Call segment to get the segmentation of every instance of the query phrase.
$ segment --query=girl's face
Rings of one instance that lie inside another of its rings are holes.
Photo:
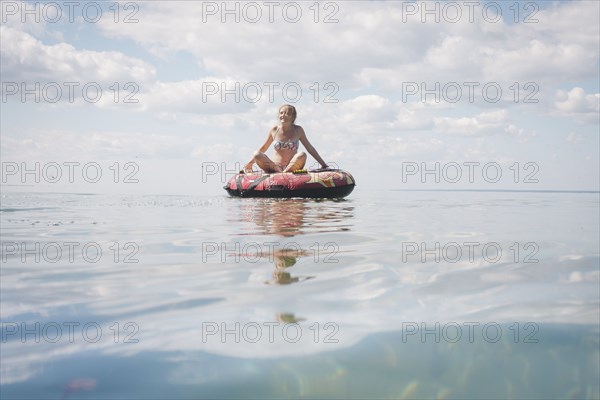
[[[282,107],[279,111],[279,118],[282,123],[292,123],[294,119],[292,110],[288,107]]]

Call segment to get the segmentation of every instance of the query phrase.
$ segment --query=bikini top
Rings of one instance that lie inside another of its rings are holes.
[[[274,142],[274,149],[277,150],[285,149],[295,151],[297,151],[299,147],[299,138],[298,140],[294,140],[282,141],[279,140]],[[277,130],[275,133],[274,138],[279,130],[279,126]]]

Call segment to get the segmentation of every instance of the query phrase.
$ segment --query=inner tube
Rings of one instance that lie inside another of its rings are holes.
[[[326,169],[309,171],[303,170],[287,173],[274,173],[254,172],[237,174],[229,180],[224,188],[230,196],[245,197],[290,198],[294,197],[311,198],[342,198],[348,196],[353,190],[355,186],[355,180],[348,172],[338,169]]]

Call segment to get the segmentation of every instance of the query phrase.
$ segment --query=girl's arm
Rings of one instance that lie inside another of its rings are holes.
[[[269,132],[267,137],[264,143],[260,148],[258,151],[262,153],[266,152],[273,141],[273,137],[272,133],[274,128],[272,128]],[[251,170],[254,163],[254,157],[244,166],[244,170]]]
[[[328,167],[326,163],[320,156],[317,151],[308,140],[304,131],[302,127],[298,127],[301,129],[301,133],[300,140],[308,152],[322,167],[322,168],[326,168]]]

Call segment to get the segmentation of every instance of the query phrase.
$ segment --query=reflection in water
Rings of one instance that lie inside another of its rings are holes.
[[[238,208],[233,208],[233,211],[241,211],[241,215],[230,218],[229,222],[239,224],[240,220],[254,224],[242,226],[242,235],[275,235],[283,237],[292,237],[298,235],[317,233],[327,233],[345,231],[349,231],[353,225],[351,221],[354,216],[354,207],[351,200],[325,200],[303,199],[233,199],[246,202]]]
[[[243,232],[243,234],[254,234],[267,235],[271,234],[283,237],[292,237],[304,232],[302,232],[307,205],[305,200],[295,199],[243,199],[243,201],[249,201],[234,210],[238,210],[241,214],[231,218],[229,222],[239,224],[240,220],[246,223],[254,223],[251,225],[245,224],[242,229],[250,232]]]
[[[309,252],[306,251],[299,248],[293,249],[283,248],[285,249],[276,249],[271,253],[267,254],[267,256],[272,257],[275,265],[275,269],[273,273],[273,280],[264,282],[267,284],[287,285],[289,284],[301,282],[316,277],[314,276],[304,276],[292,277],[291,273],[287,271],[287,269],[293,267],[301,256],[310,256]]]
[[[277,321],[285,323],[298,323],[306,320],[304,318],[296,317],[295,314],[291,313],[280,313],[275,317],[277,317]]]
[[[267,284],[287,285],[292,283],[296,283],[310,279],[314,278],[314,276],[298,277],[292,277],[290,273],[286,269],[296,264],[297,260],[296,257],[287,256],[283,255],[274,255],[276,268],[273,274],[273,280],[264,282]]]
[[[289,238],[310,233],[321,233],[345,231],[349,231],[351,226],[347,221],[353,217],[354,207],[345,200],[327,200],[321,201],[309,199],[244,199],[245,203],[240,207],[241,217],[230,218],[229,222],[239,224],[240,220],[248,224],[241,227],[245,234],[274,235],[284,238]],[[315,278],[315,276],[300,276],[294,277],[287,269],[295,265],[300,257],[309,257],[315,254],[315,249],[303,249],[296,242],[283,245],[283,249],[268,247],[259,256],[274,260],[275,268],[273,279],[265,282],[267,284],[287,285]],[[320,255],[328,255],[326,251]]]
[[[346,201],[319,201],[304,199],[261,199],[243,204],[240,208],[242,215],[242,221],[249,223],[250,227],[245,226],[252,234],[273,235],[283,238],[290,238],[308,233],[315,233],[349,231],[351,225],[347,221],[353,217],[353,205],[345,206]],[[299,258],[313,256],[315,249],[302,248],[298,243],[293,243],[293,246],[285,246],[281,249],[270,247],[262,256],[274,261],[275,267],[271,280],[264,281],[268,285],[288,285],[305,281],[315,278],[317,276],[293,276],[289,269],[297,264]],[[278,321],[286,323],[297,323],[305,318],[298,318],[292,313],[279,313],[276,317]],[[317,243],[317,253],[320,245]],[[337,250],[337,245],[333,251]]]

